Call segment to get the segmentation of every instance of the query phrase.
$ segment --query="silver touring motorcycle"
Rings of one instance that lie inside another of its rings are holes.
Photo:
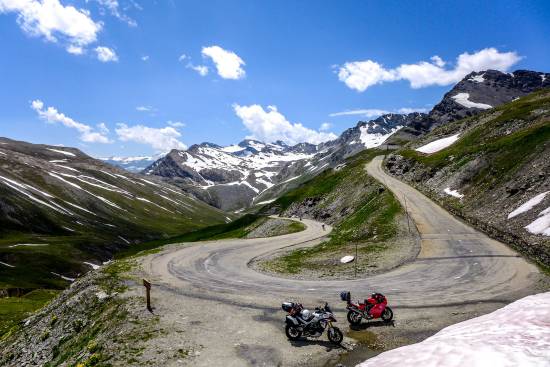
[[[317,338],[321,336],[326,328],[328,338],[332,343],[339,344],[343,341],[343,335],[339,328],[335,327],[332,323],[337,321],[327,303],[322,307],[317,307],[314,312],[304,309],[301,304],[292,302],[283,302],[282,309],[287,312],[285,331],[287,337],[291,340],[296,340],[303,336]]]

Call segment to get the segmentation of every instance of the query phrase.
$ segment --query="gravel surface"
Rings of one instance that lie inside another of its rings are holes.
[[[378,156],[367,167],[369,173],[386,184],[400,200],[406,198],[409,211],[421,235],[421,251],[416,259],[389,272],[357,280],[297,280],[274,277],[254,271],[248,265],[251,260],[284,247],[317,240],[327,234],[316,221],[304,220],[308,228],[304,231],[274,238],[242,239],[206,242],[188,246],[174,245],[157,254],[145,257],[141,263],[154,285],[154,302],[161,321],[166,324],[180,322],[185,326],[186,337],[202,347],[200,355],[172,365],[209,366],[215,365],[234,366],[306,366],[333,365],[339,361],[348,365],[382,351],[421,340],[450,324],[489,312],[523,296],[537,292],[543,285],[539,270],[505,245],[490,238],[458,220],[413,188],[385,174],[381,168],[382,159]],[[323,337],[319,340],[306,340],[291,344],[286,338],[283,329],[284,314],[279,305],[286,300],[299,300],[309,308],[327,301],[333,306],[341,328],[348,335],[343,348],[335,348]],[[351,291],[354,298],[363,298],[375,290],[384,293],[393,307],[396,319],[394,325],[364,324],[357,330],[349,329],[345,320],[345,311],[338,295],[344,289]]]

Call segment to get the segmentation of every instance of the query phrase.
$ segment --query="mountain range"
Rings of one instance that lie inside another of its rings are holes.
[[[173,150],[143,170],[146,175],[162,177],[203,201],[218,208],[229,211],[239,211],[254,205],[271,201],[284,192],[308,180],[327,168],[333,168],[343,163],[346,158],[368,148],[380,147],[385,143],[390,147],[400,146],[430,131],[435,127],[470,116],[511,101],[541,88],[550,87],[550,74],[523,70],[507,73],[494,70],[487,70],[469,74],[453,87],[429,113],[386,114],[369,121],[359,121],[357,125],[344,131],[337,139],[316,145],[305,143],[289,146],[282,142],[266,143],[248,139],[236,145],[223,147],[210,143],[195,144],[185,151]]]

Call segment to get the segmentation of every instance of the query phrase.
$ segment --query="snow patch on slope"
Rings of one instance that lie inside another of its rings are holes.
[[[49,148],[46,148],[47,150],[58,153],[69,156],[73,157],[77,156],[73,153],[61,150]]]
[[[444,192],[449,195],[457,198],[461,198],[465,196],[464,195],[459,193],[457,190],[452,190],[448,187],[444,189]]]
[[[422,342],[398,348],[381,354],[360,364],[356,367],[416,366],[431,367],[455,367],[462,366],[475,367],[498,366],[505,367],[520,366],[525,367],[548,366],[550,359],[550,291],[521,299],[489,314],[459,323],[445,328]]]
[[[481,83],[485,81],[484,76],[484,72],[483,74],[474,76],[467,80],[479,83]]]
[[[460,134],[456,134],[445,138],[438,139],[416,149],[414,150],[424,153],[429,154],[437,152],[444,149],[448,147],[458,140]]]
[[[550,207],[546,208],[546,209],[539,213],[539,217],[534,221],[525,227],[530,233],[535,234],[539,234],[547,236],[550,236]]]
[[[465,107],[469,108],[488,109],[493,108],[493,106],[487,104],[479,103],[474,102],[469,100],[469,93],[458,93],[457,95],[450,97],[455,100],[455,102]]]
[[[544,200],[545,197],[550,191],[547,191],[537,195],[526,202],[517,208],[508,215],[508,219],[510,219],[518,215],[528,211],[530,210]]]
[[[361,126],[360,129],[361,134],[360,136],[360,140],[364,145],[366,149],[373,148],[379,146],[392,135],[399,130],[402,126],[392,129],[389,133],[385,134],[376,133],[374,134],[368,134],[368,126]]]

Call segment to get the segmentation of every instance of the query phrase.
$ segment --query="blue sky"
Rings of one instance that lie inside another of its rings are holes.
[[[223,145],[236,143],[248,135],[263,140],[308,141],[317,142],[331,138],[362,120],[367,120],[379,111],[399,111],[405,109],[430,110],[463,74],[477,68],[494,68],[511,71],[519,68],[550,72],[550,3],[546,1],[447,2],[327,1],[258,1],[30,0],[0,0],[0,31],[2,42],[0,65],[0,136],[40,143],[75,146],[94,156],[147,154],[207,141]]]

